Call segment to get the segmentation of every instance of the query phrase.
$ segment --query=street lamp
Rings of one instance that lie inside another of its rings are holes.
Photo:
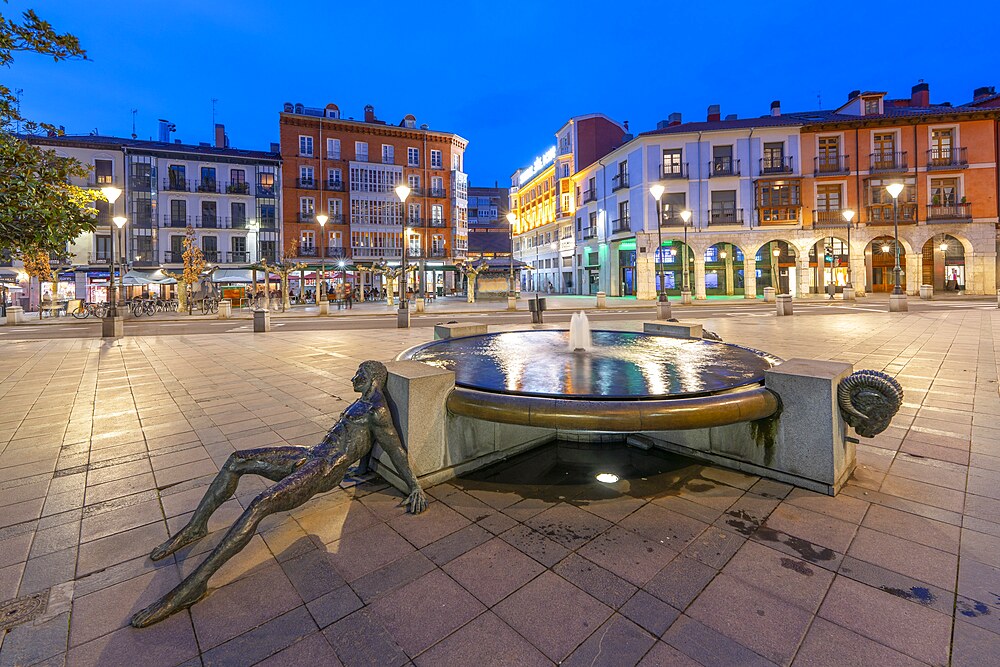
[[[110,236],[109,279],[109,290],[108,297],[110,306],[107,312],[107,317],[114,318],[118,316],[117,307],[117,301],[114,282],[114,259],[115,255],[114,244],[115,233],[113,229]],[[119,198],[122,193],[121,189],[111,186],[106,186],[101,189],[109,204],[109,212],[113,215],[115,201]],[[122,223],[119,224],[116,217],[114,220],[120,229],[124,223],[125,219],[121,217]]]
[[[513,233],[514,225],[517,220],[516,214],[512,212],[508,212],[506,218],[509,224],[510,244],[509,280],[509,297],[515,297],[516,293],[514,281],[514,250]]]
[[[397,322],[397,328],[409,328],[408,301],[406,297],[407,261],[407,234],[408,230],[406,226],[405,211],[405,203],[411,191],[407,185],[402,183],[395,188],[395,192],[400,200],[402,209],[402,228],[401,232],[402,240],[402,256],[401,271],[399,291],[399,306]],[[405,313],[405,325],[403,316]]]
[[[894,182],[885,187],[887,191],[893,198],[893,215],[894,229],[895,261],[893,270],[894,280],[893,295],[901,295],[903,292],[900,283],[900,277],[901,271],[898,232],[898,197],[904,188],[903,182]]]
[[[325,225],[329,218],[324,214],[320,214],[315,217],[321,228],[321,241],[320,245],[321,261],[321,282],[317,279],[317,305],[322,301],[327,301],[327,296],[325,282],[325,237]]]
[[[847,261],[848,267],[846,287],[853,290],[852,275],[851,252],[851,230],[853,225],[852,222],[856,212],[851,209],[845,209],[842,214],[847,224]]]
[[[690,210],[685,209],[680,212],[680,215],[684,224],[684,248],[683,271],[683,290],[689,293],[688,258],[688,245],[687,234],[688,224],[692,216],[692,214]]]
[[[659,257],[662,252],[662,216],[661,199],[664,192],[664,187],[660,184],[654,184],[649,189],[651,194],[656,202],[657,220],[656,225],[658,242],[656,252],[654,252],[654,269],[659,277],[658,301],[663,302],[668,301],[665,285],[664,272],[662,258]]]

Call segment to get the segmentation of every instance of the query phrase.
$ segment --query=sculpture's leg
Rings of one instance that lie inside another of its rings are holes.
[[[135,627],[145,627],[161,620],[197,602],[207,591],[207,584],[210,576],[250,541],[260,521],[270,514],[293,509],[303,504],[315,495],[333,489],[339,484],[351,462],[345,454],[332,463],[325,459],[312,459],[278,484],[260,494],[231,528],[221,542],[199,566],[174,589],[158,601],[133,616],[130,623]]]
[[[245,474],[256,474],[278,482],[293,472],[306,461],[309,454],[309,449],[298,447],[287,446],[283,447],[263,448],[234,452],[227,460],[209,487],[188,523],[175,535],[152,551],[151,560],[158,560],[207,535],[208,520],[220,505],[233,496],[237,488],[240,477]]]

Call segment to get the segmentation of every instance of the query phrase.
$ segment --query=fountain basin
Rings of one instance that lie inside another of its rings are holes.
[[[569,351],[570,332],[559,330],[532,330],[470,336],[431,342],[407,350],[397,358],[425,363],[455,373],[455,390],[448,396],[447,407],[452,414],[501,423],[548,428],[625,433],[655,430],[697,429],[758,420],[775,414],[779,400],[763,387],[764,372],[781,362],[778,358],[756,350],[720,342],[671,338],[635,332],[594,331],[591,352]]]

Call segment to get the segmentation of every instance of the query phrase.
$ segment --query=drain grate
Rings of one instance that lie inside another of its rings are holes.
[[[41,592],[13,599],[0,603],[0,633],[4,632],[9,629],[35,619],[45,611],[49,596],[49,588]]]

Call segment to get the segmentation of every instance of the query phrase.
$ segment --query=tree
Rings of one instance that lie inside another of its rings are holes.
[[[404,271],[404,267],[389,267],[384,263],[372,265],[372,272],[381,275],[386,281],[387,305],[391,307],[394,303],[394,295],[396,291],[395,285],[397,280],[403,275]],[[407,272],[416,270],[417,266],[411,265],[405,268]]]
[[[86,177],[90,171],[74,159],[55,156],[55,152],[35,146],[13,133],[16,123],[22,123],[26,134],[44,132],[59,134],[53,125],[28,121],[20,115],[16,98],[9,88],[0,84],[0,173],[5,174],[4,187],[0,189],[0,250],[7,250],[18,256],[30,258],[36,252],[60,252],[82,233],[94,230],[96,210],[90,207],[91,202],[105,199],[102,193],[68,184],[72,177]],[[57,33],[50,24],[30,10],[24,13],[19,23],[0,15],[0,66],[11,67],[15,53],[27,52],[50,56],[55,61],[78,59],[86,60],[86,54],[74,35]]]
[[[200,281],[201,275],[205,268],[206,262],[202,250],[197,244],[194,229],[189,225],[185,231],[185,236],[182,243],[184,249],[182,255],[183,269],[180,274],[165,271],[164,274],[178,281],[178,287],[179,311],[189,310],[191,306],[188,293],[190,286]]]
[[[268,264],[266,259],[261,259],[259,265],[265,272],[265,276],[268,276],[272,270],[279,276],[281,293],[281,307],[283,313],[291,307],[289,295],[289,277],[293,272],[298,271],[304,268],[305,264],[295,262],[294,259],[297,254],[297,242],[293,241],[285,248],[280,262],[273,264]]]
[[[28,295],[30,301],[31,279],[35,279],[39,286],[39,304],[41,301],[41,285],[45,282],[51,281],[53,274],[48,253],[40,250],[34,250],[29,252],[22,254],[21,258],[24,266],[24,271],[29,277],[28,285],[29,289]]]
[[[466,276],[467,282],[467,303],[475,303],[475,290],[479,274],[487,269],[489,265],[484,262],[476,266],[461,264],[457,268]]]

